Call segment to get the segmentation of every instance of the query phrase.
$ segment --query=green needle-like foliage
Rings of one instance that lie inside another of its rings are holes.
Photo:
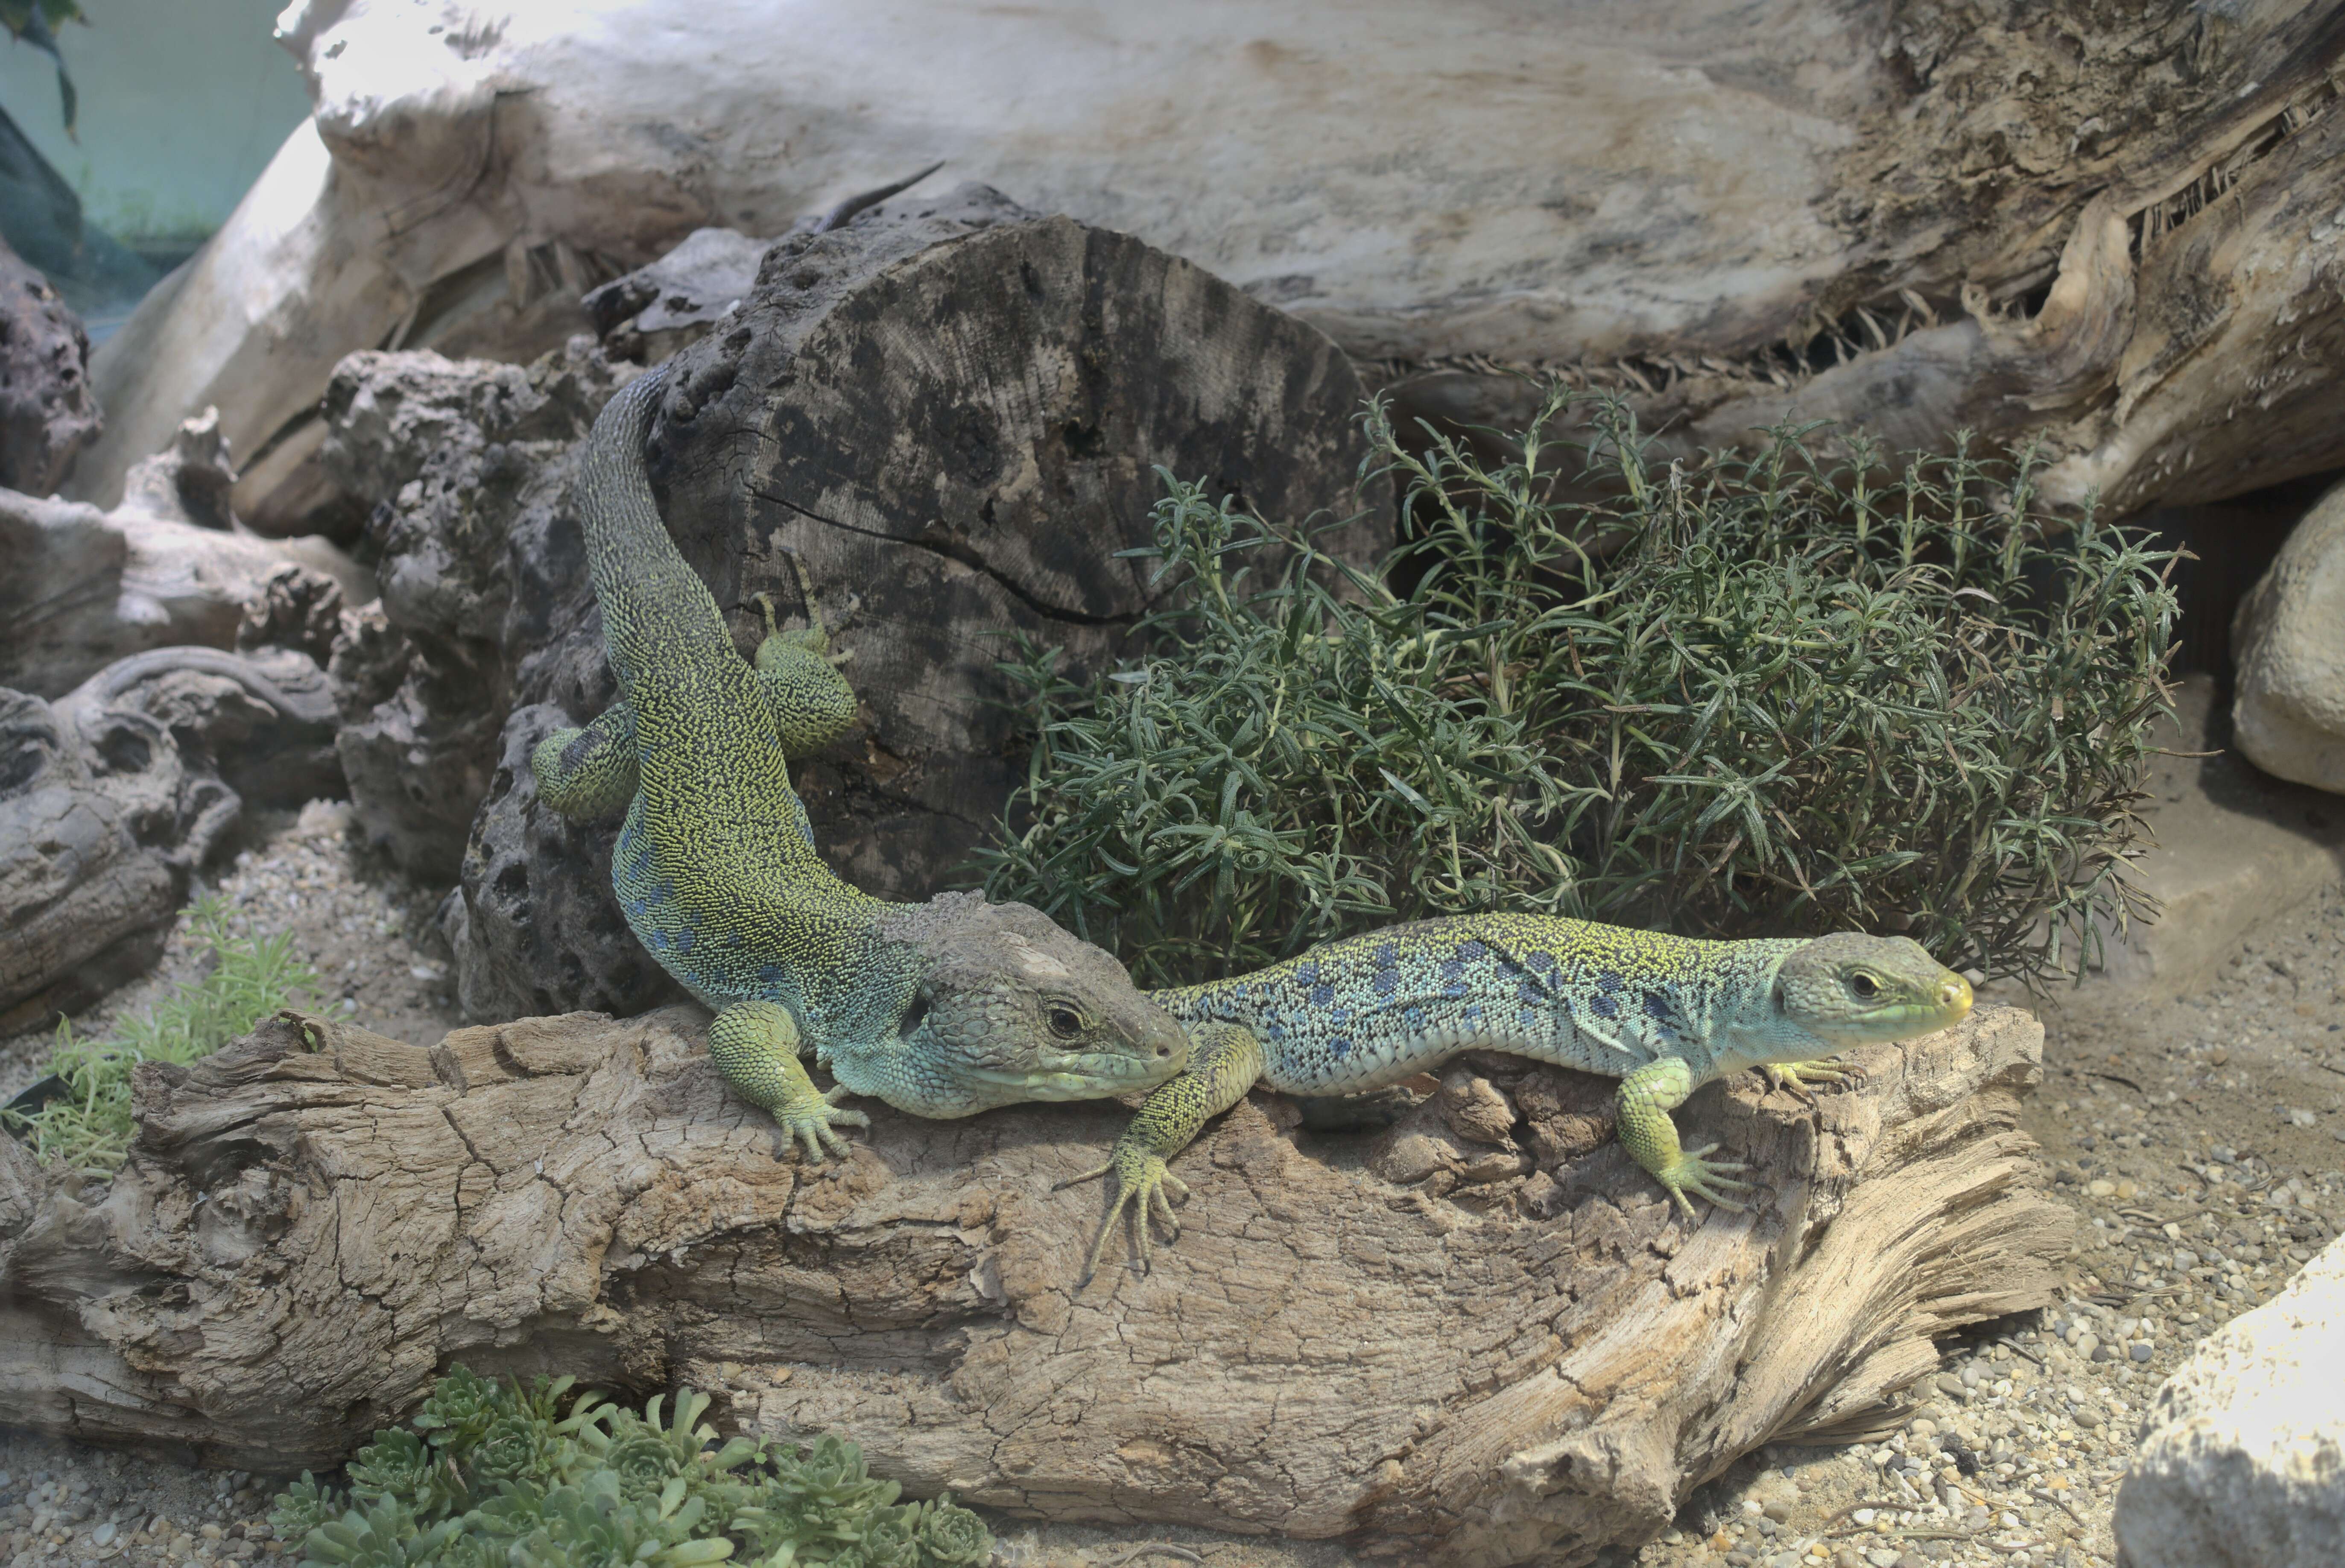
[[[701,1419],[709,1398],[685,1390],[665,1422],[657,1395],[639,1416],[587,1393],[561,1409],[573,1380],[539,1378],[528,1386],[480,1378],[459,1366],[440,1380],[410,1430],[384,1430],[348,1464],[349,1496],[337,1495],[306,1474],[279,1497],[271,1520],[280,1539],[299,1543],[305,1568],[681,1568],[734,1560],[755,1568],[826,1564],[842,1568],[975,1568],[991,1557],[991,1536],[975,1515],[949,1501],[900,1505],[897,1483],[871,1479],[857,1446],[826,1435],[804,1453],[737,1437],[721,1445]]]
[[[2,1111],[13,1130],[21,1129],[37,1159],[96,1172],[111,1172],[122,1166],[136,1131],[131,1113],[130,1070],[140,1062],[188,1063],[218,1050],[319,983],[316,973],[292,954],[289,932],[258,938],[234,930],[232,906],[216,895],[205,895],[188,911],[191,930],[210,949],[211,972],[141,1016],[118,1024],[114,1034],[100,1040],[76,1038],[67,1023],[60,1023],[49,1068],[70,1091],[29,1115]]]
[[[1374,478],[1397,477],[1419,534],[1376,577],[1353,574],[1341,596],[1305,533],[1234,514],[1196,485],[1173,482],[1154,519],[1167,601],[1147,656],[1086,688],[1061,677],[1055,650],[1027,647],[1005,669],[1024,691],[1037,740],[1001,845],[980,858],[990,895],[1027,901],[1122,953],[1145,984],[1172,984],[1276,961],[1325,938],[1399,920],[1495,909],[1553,912],[1721,937],[1858,930],[1909,932],[1947,962],[2036,981],[2094,953],[2103,931],[2152,911],[2123,870],[2144,836],[2135,810],[2175,612],[2167,555],[2093,518],[2051,531],[2032,512],[2032,463],[1912,455],[1893,480],[1861,441],[1837,463],[1809,444],[1815,426],[1777,429],[1759,450],[1652,472],[1628,410],[1556,388],[1498,464],[1443,436],[1412,451],[1373,407]],[[1577,493],[1613,501],[1555,501],[1558,451],[1579,453]],[[1551,433],[1592,411],[1593,442],[1563,448]]]

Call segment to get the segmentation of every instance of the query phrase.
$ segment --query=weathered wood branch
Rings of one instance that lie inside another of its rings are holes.
[[[1810,1105],[1748,1077],[1701,1092],[1680,1116],[1697,1142],[1717,1137],[1761,1174],[1758,1207],[1687,1225],[1609,1139],[1610,1082],[1491,1056],[1467,1058],[1401,1124],[1373,1135],[1308,1134],[1276,1095],[1245,1101],[1177,1163],[1193,1192],[1153,1271],[1076,1282],[1101,1193],[1054,1184],[1096,1163],[1125,1115],[1115,1105],[1020,1108],[940,1125],[872,1107],[876,1126],[848,1161],[814,1170],[773,1156],[770,1125],[725,1094],[699,1044],[706,1015],[679,1007],[624,1023],[582,1014],[458,1031],[430,1050],[290,1013],[196,1066],[138,1069],[139,1143],[109,1190],[45,1176],[0,1140],[0,1418],[107,1441],[188,1443],[216,1461],[271,1471],[332,1463],[373,1428],[405,1417],[440,1369],[563,1369],[640,1390],[679,1380],[718,1391],[733,1424],[771,1433],[847,1432],[907,1488],[1049,1517],[1173,1521],[1356,1542],[1446,1563],[1575,1563],[1660,1529],[1690,1488],[1769,1439],[1878,1420],[1880,1403],[1935,1365],[1934,1335],[2046,1301],[2071,1227],[2015,1113],[2040,1073],[2041,1028],[2024,1013],[1989,1007],[1956,1031],[1863,1054],[1863,1085]]]

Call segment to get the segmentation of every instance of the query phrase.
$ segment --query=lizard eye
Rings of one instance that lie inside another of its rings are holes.
[[[1078,1012],[1062,1003],[1050,1005],[1046,1013],[1047,1025],[1054,1035],[1064,1040],[1073,1040],[1082,1033],[1082,1021]]]
[[[1852,976],[1849,983],[1852,993],[1860,1000],[1871,1001],[1880,994],[1881,987],[1874,978],[1866,973],[1860,972]]]

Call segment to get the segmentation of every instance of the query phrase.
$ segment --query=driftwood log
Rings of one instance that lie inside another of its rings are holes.
[[[195,1066],[137,1069],[139,1139],[108,1189],[47,1176],[0,1139],[0,1419],[102,1441],[187,1444],[214,1461],[269,1471],[331,1464],[374,1428],[406,1417],[441,1369],[564,1370],[638,1391],[681,1380],[716,1392],[732,1426],[777,1435],[844,1431],[905,1486],[1044,1518],[1181,1522],[1320,1539],[1445,1563],[1578,1563],[1660,1530],[1692,1487],[1768,1440],[1879,1428],[1884,1401],[1936,1366],[1934,1336],[2046,1301],[2073,1227],[2015,1113],[2040,1073],[2041,1028],[2023,1012],[1987,1007],[1957,1030],[1858,1054],[1864,1083],[1811,1105],[1748,1076],[1703,1090],[1680,1115],[1690,1134],[1752,1161],[1763,1182],[1753,1211],[1683,1220],[1609,1138],[1611,1082],[1490,1055],[1464,1058],[1402,1122],[1376,1134],[1306,1134],[1290,1103],[1257,1093],[1176,1162],[1192,1188],[1181,1237],[1143,1277],[1120,1266],[1077,1283],[1101,1189],[1054,1185],[1096,1163],[1125,1117],[1116,1105],[1017,1108],[944,1124],[871,1107],[876,1125],[846,1161],[814,1169],[775,1156],[766,1118],[727,1097],[701,1048],[705,1013],[680,1006],[623,1023],[583,1014],[460,1030],[428,1050],[292,1013]]]

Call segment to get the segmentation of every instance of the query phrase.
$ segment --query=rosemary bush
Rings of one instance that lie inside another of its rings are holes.
[[[1371,479],[1396,476],[1421,532],[1376,578],[1341,569],[1355,593],[1330,593],[1308,533],[1241,516],[1172,477],[1155,514],[1159,577],[1172,579],[1149,654],[1085,688],[1061,675],[1056,650],[1027,645],[1003,667],[1022,692],[1036,741],[1000,844],[980,857],[990,895],[1026,900],[1121,952],[1145,983],[1166,984],[1277,960],[1324,938],[1396,920],[1497,908],[1548,911],[1723,937],[1862,929],[1908,932],[1953,964],[2037,981],[2093,954],[2102,929],[2152,911],[2122,871],[2143,834],[2135,810],[2175,612],[2167,554],[2093,518],[2055,534],[2032,516],[2033,463],[1912,455],[1886,484],[1880,454],[1857,441],[1840,463],[1813,449],[1814,425],[1775,429],[1758,451],[1652,471],[1631,414],[1618,402],[1552,388],[1509,461],[1492,466],[1447,437],[1412,452],[1373,405]],[[1578,453],[1578,493],[1611,501],[1557,502],[1557,458]],[[1551,433],[1589,412],[1596,439],[1571,448]]]
[[[110,1036],[96,1040],[76,1037],[68,1023],[60,1023],[49,1067],[69,1091],[30,1114],[2,1112],[13,1130],[21,1130],[36,1158],[96,1172],[112,1172],[123,1164],[134,1134],[129,1074],[139,1061],[188,1063],[220,1048],[319,983],[315,972],[292,955],[289,932],[258,938],[233,930],[231,905],[208,893],[188,910],[189,929],[209,948],[211,972],[142,1015],[120,1023]]]
[[[842,1568],[974,1568],[990,1559],[992,1540],[977,1516],[949,1502],[899,1504],[898,1483],[870,1478],[857,1445],[826,1435],[805,1451],[737,1437],[718,1447],[713,1429],[698,1421],[709,1398],[684,1390],[665,1424],[656,1395],[640,1416],[586,1393],[560,1408],[574,1380],[537,1378],[531,1387],[479,1378],[459,1366],[441,1379],[410,1430],[384,1429],[347,1466],[348,1494],[324,1488],[308,1472],[279,1497],[270,1520],[279,1538],[297,1546],[307,1568],[684,1568],[733,1559],[761,1568],[824,1564]]]

